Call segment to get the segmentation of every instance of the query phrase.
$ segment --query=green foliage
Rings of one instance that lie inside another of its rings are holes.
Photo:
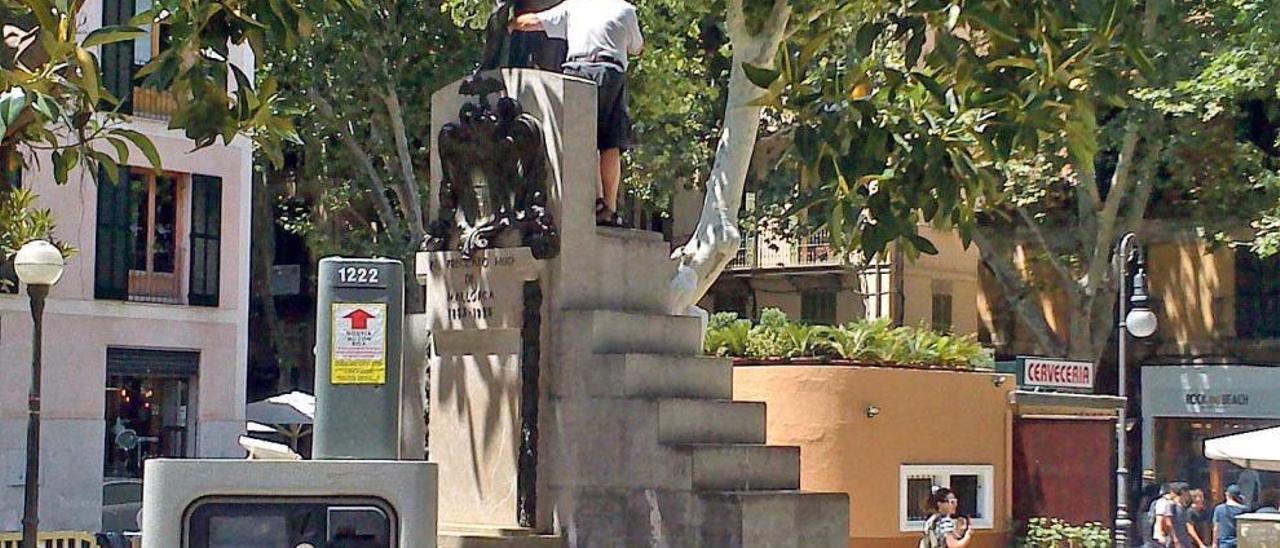
[[[779,74],[761,103],[794,119],[795,144],[784,166],[799,182],[775,181],[791,190],[773,193],[775,200],[791,205],[785,216],[808,211],[811,223],[829,227],[835,245],[873,255],[897,240],[910,252],[937,253],[933,245],[918,234],[920,224],[958,229],[967,244],[978,221],[978,212],[998,205],[1003,198],[1001,166],[1025,151],[1038,151],[1044,141],[1056,140],[1074,161],[1091,163],[1099,148],[1095,102],[1123,102],[1123,89],[1114,83],[1131,77],[1121,59],[1145,55],[1133,42],[1135,25],[1117,25],[1114,14],[1138,12],[1124,0],[1090,0],[1020,4],[916,0],[871,16],[835,10],[795,37],[778,55]],[[926,52],[923,47],[932,32],[933,47]]]
[[[430,94],[473,70],[480,57],[480,33],[455,26],[449,15],[440,11],[438,2],[425,0],[369,1],[363,9],[342,11],[315,19],[312,32],[290,48],[278,48],[265,58],[260,74],[279,83],[280,109],[289,115],[303,142],[287,148],[289,162],[266,176],[274,184],[291,187],[291,196],[278,206],[278,223],[306,237],[310,249],[319,256],[332,253],[402,257],[416,249],[429,195]]]
[[[759,359],[796,358],[836,359],[864,363],[964,369],[993,367],[975,336],[958,337],[940,334],[928,329],[913,327],[894,327],[887,319],[858,321],[841,326],[813,326],[791,321],[779,309],[769,308],[762,311],[760,322],[754,326],[747,320],[738,319],[735,313],[721,313],[714,315],[709,323],[705,346],[707,354]]]
[[[1110,531],[1104,524],[1095,522],[1077,526],[1069,524],[1058,518],[1050,518],[1036,517],[1029,520],[1025,536],[1016,543],[1019,548],[1102,548],[1111,546],[1112,542]]]
[[[709,323],[705,343],[705,351],[709,354],[719,356],[742,356],[748,354],[748,344],[751,339],[750,333],[752,326],[750,320],[739,319],[736,313],[728,312],[712,314]]]
[[[76,252],[74,248],[54,237],[55,222],[49,209],[36,207],[37,196],[29,189],[0,191],[0,265],[8,262],[23,245],[33,240],[42,239],[50,241],[62,251],[64,256],[69,256]],[[0,290],[10,282],[0,279]]]

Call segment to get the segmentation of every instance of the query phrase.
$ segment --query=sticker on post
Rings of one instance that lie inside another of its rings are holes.
[[[387,307],[385,303],[332,303],[333,321],[330,370],[330,383],[336,385],[381,385],[386,383],[386,317]]]

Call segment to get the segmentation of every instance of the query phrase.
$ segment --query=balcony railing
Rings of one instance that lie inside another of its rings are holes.
[[[806,237],[789,240],[781,237],[766,235],[755,235],[744,238],[736,256],[727,267],[731,270],[770,269],[839,266],[845,262],[830,244],[830,236],[826,229],[821,229]]]
[[[168,120],[173,112],[177,111],[177,103],[172,94],[166,91],[152,89],[140,86],[135,86],[132,91],[131,100],[131,113],[134,117],[161,121]]]

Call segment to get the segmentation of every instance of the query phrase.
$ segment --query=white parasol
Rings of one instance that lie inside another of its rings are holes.
[[[1280,472],[1280,427],[1264,429],[1208,439],[1203,442],[1203,453],[1206,458],[1214,460],[1228,461],[1242,467],[1256,470]]]

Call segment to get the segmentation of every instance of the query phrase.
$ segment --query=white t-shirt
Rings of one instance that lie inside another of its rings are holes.
[[[635,6],[623,0],[567,0],[557,6],[536,14],[549,37],[566,39],[568,46],[567,58],[571,60],[598,55],[608,56],[622,63],[625,70],[627,63],[627,54],[638,55],[643,47],[643,39],[639,26]]]
[[[1169,536],[1175,533],[1171,533],[1166,534],[1161,528],[1160,524],[1162,516],[1167,516],[1173,518],[1175,514],[1175,502],[1166,498],[1161,498],[1154,503],[1153,514],[1155,518],[1153,526],[1152,538],[1159,544],[1164,545],[1171,545],[1173,539]]]

